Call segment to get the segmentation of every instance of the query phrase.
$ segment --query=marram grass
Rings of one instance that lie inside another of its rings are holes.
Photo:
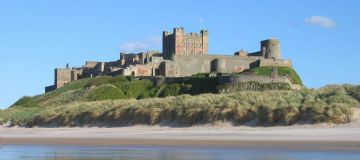
[[[139,124],[154,125],[187,126],[223,122],[230,122],[234,125],[252,124],[265,126],[278,125],[291,125],[297,123],[316,123],[320,122],[337,123],[345,123],[350,122],[354,112],[354,109],[360,107],[359,100],[360,87],[349,85],[334,85],[325,87],[318,89],[305,89],[297,91],[292,90],[276,91],[243,91],[234,93],[218,94],[183,95],[158,98],[134,99],[136,98],[124,99],[93,101],[87,101],[88,95],[81,94],[85,88],[79,88],[71,91],[77,93],[76,101],[70,100],[72,97],[56,96],[60,99],[52,99],[44,100],[33,106],[14,106],[6,110],[0,111],[0,121],[4,122],[11,122],[11,125],[17,125],[26,127],[41,126],[50,126],[54,127],[63,126],[106,126],[110,127],[115,126],[126,126]],[[20,102],[17,105],[33,103],[28,99],[23,100],[28,103]]]

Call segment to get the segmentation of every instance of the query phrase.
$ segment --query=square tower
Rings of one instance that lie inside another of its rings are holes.
[[[174,28],[173,33],[170,33],[166,31],[163,32],[163,50],[164,58],[167,59],[171,59],[172,55],[193,55],[208,54],[208,31],[206,30],[201,30],[200,33],[185,33],[183,28],[181,27],[179,28]]]

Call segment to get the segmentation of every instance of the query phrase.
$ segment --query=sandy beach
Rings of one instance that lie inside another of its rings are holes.
[[[199,126],[179,128],[156,126],[140,126],[109,128],[98,128],[96,127],[86,128],[0,128],[0,145],[70,145],[93,146],[141,145],[142,146],[166,146],[215,147],[237,147],[260,148],[273,148],[314,150],[332,150],[355,151],[360,151],[360,125],[359,121],[348,124],[335,126],[329,126],[328,124],[308,125],[298,125],[286,127],[260,127],[232,126],[227,124],[223,124],[218,126]]]

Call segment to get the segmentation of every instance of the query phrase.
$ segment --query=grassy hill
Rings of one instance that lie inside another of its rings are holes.
[[[174,96],[182,94],[186,94],[215,93],[217,84],[215,79],[209,78],[191,78],[183,83],[176,83],[156,85],[152,81],[144,79],[136,79],[132,77],[116,76],[117,77],[104,76],[93,78],[83,79],[66,84],[65,86],[49,93],[30,97],[25,96],[12,105],[11,108],[41,107],[63,105],[75,102],[82,102],[106,100],[125,99],[141,99],[155,97],[159,97]]]
[[[30,127],[35,126],[120,126],[143,124],[153,125],[157,124],[164,125],[177,125],[186,126],[199,124],[214,123],[227,121],[231,122],[235,125],[240,125],[250,122],[255,122],[259,125],[290,125],[296,123],[315,123],[319,122],[340,123],[345,123],[350,121],[355,108],[359,108],[360,104],[360,86],[342,85],[344,86],[329,86],[316,90],[303,89],[299,91],[291,90],[255,92],[257,91],[247,91],[225,94],[217,94],[209,93],[192,96],[187,94],[178,96],[171,96],[163,98],[157,98],[137,99],[133,98],[112,100],[110,99],[98,101],[74,101],[70,102],[72,98],[64,99],[57,95],[57,100],[49,99],[48,101],[44,100],[44,96],[50,96],[56,92],[45,95],[21,99],[12,107],[6,110],[0,111],[0,121],[5,122],[11,121],[12,125],[17,125]],[[86,96],[79,94],[82,98]],[[34,103],[38,105],[29,105]]]
[[[110,77],[112,76],[101,76],[103,77],[90,78],[74,81],[54,91],[44,94],[31,97],[23,97],[10,107],[18,107],[38,107],[62,105],[75,102],[84,102],[105,100],[128,99],[132,98],[137,99],[160,97],[175,96],[185,94],[196,95],[206,93],[218,93],[229,85],[220,85],[214,77],[195,76],[184,78],[180,81],[171,83],[155,84],[151,81],[146,79],[139,79],[129,76],[128,77],[122,76]],[[249,82],[241,83],[237,85],[238,90],[253,91],[276,90],[291,90],[289,84],[285,83],[260,83],[251,81]],[[251,71],[257,75],[268,75],[271,71],[272,68],[264,67],[263,69]],[[294,79],[299,79],[295,71],[290,68],[287,69],[282,69],[292,74],[287,75],[296,75]]]
[[[254,122],[259,125],[290,125],[296,123],[314,123],[318,122],[345,123],[350,121],[355,108],[359,108],[360,94],[360,86],[345,85],[339,86],[329,86],[316,90],[311,89],[291,90],[284,84],[271,83],[263,84],[252,82],[241,84],[244,91],[232,93],[217,93],[222,86],[216,83],[216,79],[198,76],[186,78],[181,83],[155,84],[149,80],[143,80],[130,77],[116,76],[118,77],[100,77],[75,81],[67,84],[63,87],[49,93],[30,97],[23,97],[6,110],[0,110],[0,123],[8,123],[25,127],[40,126],[120,126],[140,124],[156,125],[176,125],[185,126],[229,121],[236,125]],[[283,71],[279,68],[278,74],[292,74],[291,79],[301,85],[301,80],[296,80],[297,75],[288,70]],[[253,74],[268,75],[270,67],[256,70],[252,70]]]

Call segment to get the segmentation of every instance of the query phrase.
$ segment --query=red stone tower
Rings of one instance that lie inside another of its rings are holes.
[[[208,31],[206,30],[201,30],[200,33],[185,33],[183,28],[181,27],[179,28],[174,28],[173,32],[172,34],[166,31],[163,32],[163,50],[164,58],[167,59],[171,59],[172,55],[191,55],[208,54]]]

